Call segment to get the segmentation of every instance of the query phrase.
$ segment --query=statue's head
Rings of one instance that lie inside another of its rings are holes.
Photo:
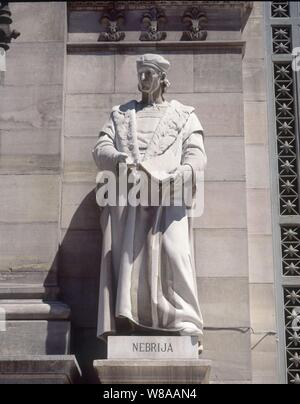
[[[144,93],[153,93],[161,89],[162,95],[166,89],[170,84],[167,78],[167,73],[171,64],[166,59],[159,55],[155,54],[146,54],[141,56],[137,60],[138,85],[139,90]]]

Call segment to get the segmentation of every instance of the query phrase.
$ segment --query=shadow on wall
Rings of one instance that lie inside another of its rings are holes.
[[[94,188],[83,200],[73,216],[69,226],[64,235],[56,258],[53,263],[54,267],[57,260],[57,264],[59,293],[58,300],[68,305],[71,310],[71,354],[75,355],[83,374],[82,383],[97,383],[98,380],[93,368],[93,360],[106,358],[106,344],[96,337],[98,303],[101,249],[100,210],[96,203]],[[48,330],[47,353],[51,353],[50,344],[53,348],[53,338],[56,338],[55,333],[55,326],[49,324]],[[81,229],[83,228],[82,224],[87,222],[87,218],[92,215],[100,226],[92,230]]]

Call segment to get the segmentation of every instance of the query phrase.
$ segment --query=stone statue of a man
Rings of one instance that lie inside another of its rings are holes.
[[[187,206],[165,206],[161,204],[157,206],[107,206],[102,209],[101,218],[101,227],[103,234],[99,303],[98,336],[103,338],[110,334],[161,334],[198,336],[201,341],[203,322],[198,300],[194,260],[192,220],[187,214]],[[164,97],[164,92],[170,84],[166,75],[171,64],[160,55],[146,54],[137,59],[138,87],[142,94],[142,101],[133,100],[123,105],[113,107],[109,120],[101,130],[97,143],[93,150],[93,157],[99,169],[99,174],[105,170],[113,173],[118,177],[120,165],[139,170],[144,170],[149,176],[157,179],[157,173],[161,171],[162,177],[176,179],[186,176],[192,178],[193,188],[196,173],[204,170],[207,161],[203,141],[203,129],[192,107],[183,105],[176,101],[167,102]]]

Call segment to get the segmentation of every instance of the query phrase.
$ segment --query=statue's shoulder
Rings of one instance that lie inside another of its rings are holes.
[[[137,101],[135,100],[131,100],[123,104],[117,105],[112,108],[112,113],[118,113],[125,114],[126,112],[130,112],[131,110],[136,109]]]
[[[193,112],[194,112],[195,108],[191,106],[185,105],[180,102],[176,100],[172,100],[170,103],[172,107],[178,111],[179,112],[190,114]]]

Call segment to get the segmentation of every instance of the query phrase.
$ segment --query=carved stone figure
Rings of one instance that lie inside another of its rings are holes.
[[[140,36],[140,41],[158,41],[165,40],[167,36],[167,33],[159,30],[159,26],[166,23],[167,19],[165,14],[163,10],[158,8],[153,8],[148,12],[144,13],[142,20],[142,23],[147,27],[148,31],[146,32],[142,32]]]
[[[109,12],[103,14],[100,20],[100,23],[105,27],[106,27],[107,32],[104,32],[100,33],[98,40],[99,42],[104,41],[109,42],[109,41],[113,42],[117,42],[125,39],[125,32],[120,31],[120,26],[124,23],[125,19],[124,15],[120,12],[113,9]]]
[[[186,41],[206,40],[207,36],[207,31],[203,29],[206,24],[208,20],[206,14],[196,7],[192,7],[187,9],[182,18],[183,23],[189,27],[189,31],[184,31],[181,40]]]
[[[0,3],[0,48],[3,48],[6,52],[9,48],[8,44],[12,41],[10,40],[15,39],[21,36],[19,32],[15,30],[11,30],[10,26],[12,23],[11,12],[9,8],[8,2],[4,1],[3,1],[1,2]]]
[[[116,333],[120,334],[145,333],[198,336],[201,341],[203,322],[198,300],[194,260],[192,218],[187,215],[187,206],[166,206],[162,203],[157,206],[104,206],[101,215],[101,227],[103,234],[98,327],[98,338]],[[143,171],[154,180],[158,178],[172,178],[174,183],[185,175],[190,179],[197,193],[195,179],[197,172],[203,172],[207,161],[203,140],[203,129],[192,107],[186,106],[175,100],[169,102],[164,99],[165,90],[170,84],[166,77],[171,63],[159,55],[146,54],[137,59],[138,87],[142,94],[141,101],[134,100],[114,107],[107,122],[102,129],[93,151],[93,157],[99,169],[98,184],[102,184],[101,179],[103,172],[107,171],[118,176],[119,169],[122,164],[139,172]],[[101,186],[99,185],[97,192],[102,199]]]

